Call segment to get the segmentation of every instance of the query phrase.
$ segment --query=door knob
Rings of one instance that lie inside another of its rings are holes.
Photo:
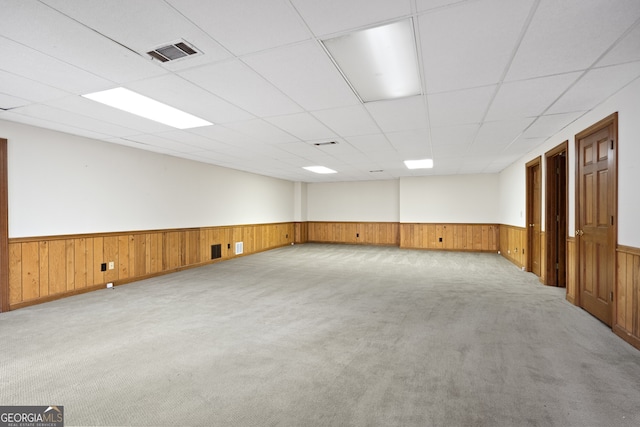
[[[575,233],[578,236],[582,236],[584,234],[583,230],[576,230]]]

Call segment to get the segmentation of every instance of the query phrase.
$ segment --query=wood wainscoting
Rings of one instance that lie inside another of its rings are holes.
[[[235,257],[235,242],[243,242],[243,256],[294,243],[294,223],[264,224],[161,230],[9,239],[9,307],[14,309],[102,288],[111,282],[117,285]],[[218,258],[214,259],[212,246],[220,244]],[[108,266],[106,272],[101,269],[103,262]],[[114,269],[108,268],[112,261]]]
[[[336,243],[359,244],[376,245],[395,246],[399,246],[399,224],[390,222],[319,222],[311,221],[307,223],[308,233],[308,242],[327,243]]]
[[[299,244],[308,242],[308,222],[294,222],[294,243]]]
[[[500,239],[499,248],[501,255],[513,263],[520,268],[525,268],[526,264],[526,256],[525,249],[527,242],[527,229],[523,227],[519,227],[501,224],[499,233]]]
[[[613,329],[615,333],[640,350],[640,249],[638,248],[623,246],[617,246],[617,277],[615,289],[615,295],[616,303],[614,307]]]
[[[566,299],[571,303],[575,305],[579,304],[577,297],[577,270],[576,247],[575,237],[568,237],[566,242],[568,243],[566,247],[567,253],[566,266],[567,270],[566,293]]]
[[[495,224],[468,224],[446,223],[401,223],[400,228],[400,248],[447,250],[485,252],[497,252],[499,243],[499,226]]]

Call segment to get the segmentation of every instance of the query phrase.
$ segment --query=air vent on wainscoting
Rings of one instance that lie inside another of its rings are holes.
[[[312,145],[319,146],[335,145],[338,143],[335,141],[331,141],[327,142],[321,142],[315,143]]]
[[[199,54],[197,50],[183,41],[179,41],[174,43],[159,47],[146,53],[153,58],[162,62],[166,62],[175,60],[189,56]]]
[[[235,254],[238,255],[243,253],[243,242],[236,242],[235,245]]]

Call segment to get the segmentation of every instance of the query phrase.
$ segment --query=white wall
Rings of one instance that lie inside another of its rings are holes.
[[[524,163],[516,162],[502,171],[499,176],[499,223],[509,225],[521,227],[525,227],[526,223],[526,176]]]
[[[455,223],[498,223],[499,217],[499,178],[497,174],[431,176],[404,178],[400,179],[400,222],[415,222],[432,223],[436,222]]]
[[[294,221],[299,222],[303,222],[307,221],[307,183],[295,182],[294,185]]]
[[[344,182],[332,183],[307,183],[307,217],[309,221],[352,221],[375,222],[399,222],[399,189],[397,180],[381,181]]]
[[[640,80],[639,78],[608,100],[547,140],[542,146],[532,151],[514,163],[500,174],[500,206],[502,223],[524,227],[524,219],[520,219],[514,214],[525,210],[526,204],[524,195],[525,163],[542,154],[544,164],[544,153],[565,141],[569,140],[568,165],[569,186],[568,202],[569,206],[568,227],[569,235],[574,236],[575,229],[575,135],[585,129],[615,112],[619,113],[618,120],[618,244],[640,248],[640,191],[637,186],[640,181],[640,169],[638,165],[640,157]]]
[[[281,222],[293,221],[294,212],[294,183],[108,143],[0,120],[0,136],[8,140],[9,238],[84,233]]]

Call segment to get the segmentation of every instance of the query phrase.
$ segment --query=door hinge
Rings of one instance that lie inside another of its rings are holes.
[[[560,173],[560,169],[558,168],[556,168],[556,174],[559,175]]]
[[[613,151],[614,147],[614,140],[612,140],[610,141],[611,145],[611,148]]]
[[[556,220],[558,222],[560,222],[560,217],[558,214]]]
[[[610,293],[610,301],[612,301],[613,303],[614,298],[614,294],[612,290]]]
[[[559,268],[559,263],[556,263],[555,267],[557,271]]]
[[[614,224],[614,217],[612,216],[610,217],[611,223],[612,227]]]

